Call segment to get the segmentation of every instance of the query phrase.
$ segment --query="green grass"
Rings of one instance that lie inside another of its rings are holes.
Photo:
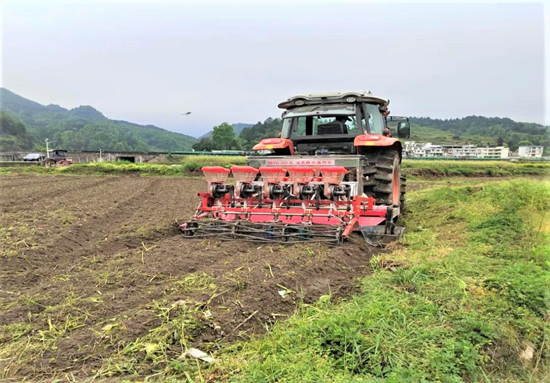
[[[523,162],[495,161],[457,160],[427,160],[405,159],[402,166],[404,174],[420,177],[441,177],[464,176],[468,177],[477,176],[501,177],[518,176],[535,176],[550,175],[550,162]]]
[[[362,292],[343,302],[332,303],[329,297],[322,297],[316,305],[306,306],[288,321],[279,323],[270,334],[236,346],[224,351],[220,374],[229,374],[235,382],[389,382],[534,381],[549,381],[550,371],[547,360],[550,330],[546,321],[549,313],[550,267],[548,212],[550,208],[550,182],[515,181],[497,183],[478,188],[466,187],[432,189],[412,193],[404,246],[396,246],[393,252],[373,259],[374,273],[362,281]],[[529,346],[535,350],[532,360],[521,361],[518,355]]]
[[[189,163],[193,163],[202,166],[228,166],[229,164],[234,165],[246,165],[246,156],[220,156],[198,155],[194,155],[192,156],[187,156],[183,157],[182,161],[184,164]]]
[[[113,175],[136,174],[146,176],[177,176],[193,174],[200,174],[201,166],[221,166],[229,168],[234,165],[246,165],[246,157],[232,156],[215,156],[199,155],[182,157],[181,162],[170,164],[145,163],[135,164],[127,162],[109,163],[96,163],[76,164],[66,167],[47,168],[38,166],[18,167],[0,167],[0,174],[17,174],[21,173],[101,175],[102,174]],[[519,162],[497,161],[481,161],[469,160],[465,161],[441,160],[417,160],[405,159],[403,163],[403,172],[408,175],[423,178],[463,176],[470,177],[490,176],[497,177],[522,176],[539,176],[550,175],[550,162]]]
[[[164,164],[146,163],[136,164],[127,162],[107,163],[87,163],[75,164],[65,167],[52,167],[48,168],[39,166],[19,167],[6,167],[0,168],[0,174],[53,174],[57,175],[62,174],[93,175],[115,175],[136,174],[146,176],[180,176],[187,174],[200,173],[201,166],[217,166],[230,167],[234,165],[241,165],[246,163],[246,157],[220,156],[190,156],[183,159],[182,163],[172,164]]]

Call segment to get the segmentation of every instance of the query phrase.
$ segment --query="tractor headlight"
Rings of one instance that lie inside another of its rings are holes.
[[[346,102],[351,103],[356,102],[357,98],[355,97],[347,97],[345,100]]]

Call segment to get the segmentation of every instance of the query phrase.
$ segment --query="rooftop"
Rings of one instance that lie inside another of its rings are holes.
[[[307,104],[315,104],[337,102],[351,102],[360,101],[374,103],[383,106],[388,106],[390,102],[389,99],[387,99],[375,96],[370,92],[362,91],[345,91],[341,92],[306,93],[293,96],[278,104],[279,108],[286,109]],[[297,100],[303,100],[303,102],[296,103]],[[353,101],[349,101],[346,99],[350,99],[354,97]]]

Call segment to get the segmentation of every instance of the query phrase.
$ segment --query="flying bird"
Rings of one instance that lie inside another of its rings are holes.
[[[191,113],[192,112],[187,112],[180,115],[183,115],[181,116],[186,115],[190,115]]]

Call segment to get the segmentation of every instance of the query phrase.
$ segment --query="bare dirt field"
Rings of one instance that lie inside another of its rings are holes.
[[[9,381],[52,379],[121,378],[146,376],[168,368],[177,368],[177,362],[186,347],[196,347],[205,351],[216,351],[222,345],[260,333],[292,313],[300,302],[315,302],[321,295],[344,296],[356,287],[357,278],[369,272],[369,260],[372,250],[358,237],[343,246],[333,248],[313,243],[282,246],[239,242],[202,241],[186,239],[176,229],[175,223],[189,218],[198,202],[196,193],[205,189],[205,180],[190,178],[154,178],[126,176],[65,176],[8,175],[0,177],[0,380]]]

